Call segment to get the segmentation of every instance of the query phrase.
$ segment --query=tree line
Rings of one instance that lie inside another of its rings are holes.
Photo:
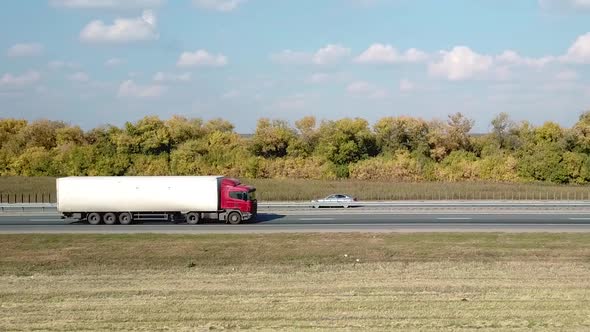
[[[155,116],[147,116],[134,123],[128,122],[122,127],[107,125],[86,131],[60,121],[40,120],[29,122],[25,120],[8,118],[0,119],[0,175],[38,176],[129,175],[198,175],[217,174],[248,178],[345,179],[399,181],[477,181],[516,182],[537,181],[581,184],[590,182],[590,112],[585,112],[572,128],[564,128],[552,121],[536,127],[528,122],[513,122],[505,112],[497,115],[491,123],[490,134],[470,135],[474,122],[460,113],[450,114],[446,120],[427,120],[406,116],[382,118],[373,125],[360,117],[318,121],[314,116],[303,117],[292,125],[286,121],[263,118],[258,121],[254,134],[248,137],[237,134],[232,123],[222,119],[206,121],[178,116],[163,120]]]

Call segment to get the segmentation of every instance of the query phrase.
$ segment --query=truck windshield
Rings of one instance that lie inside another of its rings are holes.
[[[256,195],[255,191],[253,191],[248,193],[247,194],[248,200],[252,201],[256,200]]]

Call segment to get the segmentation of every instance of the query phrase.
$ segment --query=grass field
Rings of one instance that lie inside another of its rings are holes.
[[[143,235],[0,235],[0,331],[157,330],[191,331],[228,329],[281,330],[483,330],[586,331],[590,329],[590,234],[332,234],[284,235],[228,235],[185,236]]]
[[[242,179],[243,182],[257,187],[257,193],[259,201],[309,200],[322,197],[332,193],[347,193],[355,196],[362,200],[412,200],[416,199],[425,200],[454,199],[500,199],[523,200],[535,199],[552,200],[590,200],[590,186],[586,186],[538,184],[513,184],[468,182],[452,183],[425,182],[419,183],[375,182],[355,181],[351,180],[331,181],[288,179]],[[48,177],[0,177],[0,197],[2,202],[7,202],[50,201],[55,201],[55,179]]]

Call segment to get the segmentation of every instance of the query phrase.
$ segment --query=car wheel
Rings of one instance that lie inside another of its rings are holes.
[[[97,225],[101,223],[102,219],[100,214],[98,213],[91,213],[87,216],[87,220],[89,224],[93,225]]]
[[[121,213],[118,218],[121,225],[128,225],[132,223],[133,219],[133,217],[131,213],[125,212],[126,213]]]
[[[240,224],[242,221],[242,216],[237,212],[232,212],[228,215],[227,220],[230,224],[235,225]]]
[[[106,225],[112,225],[116,223],[117,219],[116,215],[113,213],[107,213],[103,215],[103,220]]]

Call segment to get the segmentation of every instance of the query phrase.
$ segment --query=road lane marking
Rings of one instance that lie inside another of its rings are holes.
[[[569,220],[590,220],[590,217],[585,217],[587,218],[569,218]]]
[[[438,220],[472,220],[473,218],[456,217],[443,217],[439,218],[435,218]]]
[[[335,218],[299,218],[300,221],[328,221],[335,220]]]

